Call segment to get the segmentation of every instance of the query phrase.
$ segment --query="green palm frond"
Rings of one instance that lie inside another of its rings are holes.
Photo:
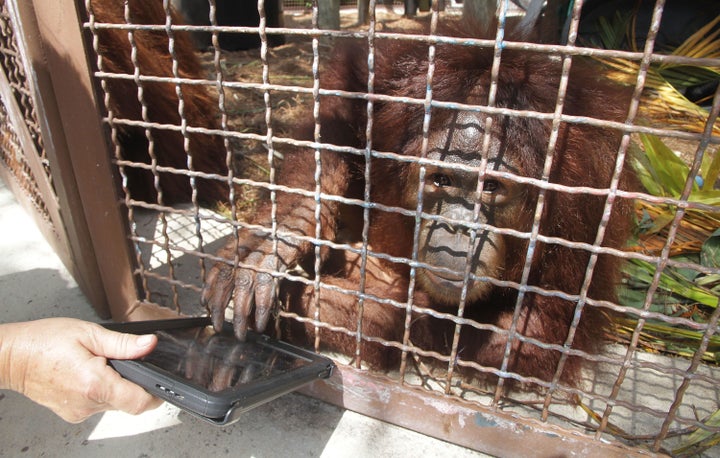
[[[681,91],[686,88],[711,82],[720,78],[720,67],[706,66],[696,66],[666,62],[654,63],[649,69],[645,84],[640,111],[641,116],[651,122],[656,122],[663,125],[696,132],[703,132],[709,112],[686,98]],[[713,30],[720,22],[720,17],[717,17],[693,34],[683,43],[671,52],[672,55],[695,58],[712,59],[720,58],[720,30]],[[639,61],[617,58],[597,58],[608,68],[608,77],[626,85],[635,85],[640,68]],[[616,46],[635,29],[631,21],[618,14],[613,21],[601,20],[601,40],[604,47]],[[633,39],[628,37],[632,49],[637,47]],[[716,133],[720,135],[720,126],[715,126]]]
[[[690,177],[691,168],[656,136],[640,134],[640,143],[644,153],[634,155],[634,167],[647,192],[655,196],[679,198],[688,180],[694,181],[688,200],[720,206],[720,191],[713,186],[720,170],[720,150],[706,153],[697,177]],[[720,294],[720,274],[703,274],[691,268],[682,269],[668,266],[660,274],[658,288],[649,305],[649,310],[668,316],[683,317],[699,323],[707,323],[708,317],[718,305]],[[680,223],[670,254],[673,259],[712,268],[720,267],[720,214],[688,209]],[[697,351],[704,332],[659,322],[647,322],[643,327],[640,343],[646,350],[690,357]],[[636,245],[630,248],[658,256],[667,241],[667,227],[675,217],[676,207],[668,205],[655,205],[639,200],[638,211],[641,221]],[[620,302],[627,307],[645,308],[647,290],[656,273],[656,264],[633,259],[624,266],[625,280],[619,292]],[[638,320],[628,316],[620,316],[615,321],[617,335],[630,338]],[[705,361],[720,364],[720,336],[714,336],[708,348],[702,356]]]

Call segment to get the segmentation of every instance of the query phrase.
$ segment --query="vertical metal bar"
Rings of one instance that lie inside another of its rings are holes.
[[[100,78],[100,90],[107,115],[107,123],[110,129],[113,157],[117,160],[123,160],[122,151],[119,141],[119,129],[115,122],[115,114],[112,108],[107,78]],[[85,0],[85,7],[88,18],[89,28],[92,38],[92,49],[96,57],[96,65],[99,71],[105,71],[104,59],[100,52],[99,35],[96,26],[96,17],[92,5],[92,0]],[[131,202],[131,198],[128,186],[128,178],[124,167],[121,163],[117,168],[121,178],[121,185],[124,197],[124,202],[127,212],[130,233],[133,239],[138,240],[137,226],[134,215],[134,207]],[[140,300],[150,300],[150,290],[146,273],[146,267],[142,257],[142,252],[139,242],[133,242],[135,257],[140,279]]]
[[[534,251],[539,223],[539,216],[542,210],[541,199],[544,190],[541,188],[533,224],[533,232],[530,237],[522,278],[519,286],[518,297],[515,305],[515,309],[510,327],[508,331],[504,357],[499,370],[504,374],[507,370],[511,349],[515,334],[529,275],[530,266]],[[497,88],[504,30],[508,4],[507,0],[501,2],[495,48],[495,52],[491,72],[491,82],[488,106],[494,106]],[[483,161],[481,173],[484,173],[487,166],[488,152],[485,148],[489,147],[492,117],[488,116],[486,120],[485,133],[483,149]],[[493,404],[497,406],[503,393],[503,389],[505,378],[499,377],[494,396]],[[551,160],[546,157],[545,166],[547,170],[543,172],[543,178],[546,182]],[[475,219],[479,217],[480,206],[478,202],[474,207]],[[482,174],[479,178],[478,193],[483,191],[483,179]],[[549,158],[554,151],[549,148],[548,153]],[[475,230],[470,232],[475,235]],[[489,142],[486,147],[485,142]]]
[[[371,169],[373,138],[372,134],[374,122],[374,102],[369,98],[366,105],[367,122],[365,131],[366,143],[364,153],[364,176],[365,184],[363,198],[365,204],[363,208],[363,219],[362,238],[359,292],[357,307],[357,316],[355,362],[357,368],[361,367],[360,351],[362,340],[362,323],[364,311],[364,297],[366,285],[366,274],[368,250],[368,237],[370,222],[371,184]],[[367,36],[368,46],[367,66],[368,70],[367,89],[367,94],[373,94],[375,85],[375,58],[376,4],[375,0],[369,0],[369,23]]]
[[[670,408],[653,445],[653,450],[656,452],[660,450],[663,441],[667,435],[670,427],[682,403],[683,397],[691,382],[692,376],[696,371],[709,344],[711,338],[716,331],[720,320],[720,299],[707,324],[707,328],[683,378],[681,385],[676,391],[675,398]],[[699,172],[702,161],[703,154],[706,150],[720,112],[720,85],[716,90],[711,111],[706,122],[703,138],[697,148],[692,166],[688,175],[682,195],[683,201],[690,195],[695,179]],[[671,227],[671,234],[679,223],[684,214],[684,208],[680,207]],[[712,180],[715,177],[707,177]]]
[[[131,51],[130,55],[134,71],[133,75],[135,83],[137,87],[137,98],[142,107],[141,111],[141,115],[143,122],[148,123],[150,122],[148,115],[149,108],[144,96],[144,86],[140,79],[141,73],[138,56],[138,49],[136,44],[135,29],[128,29],[128,40],[131,47]],[[148,143],[148,154],[151,159],[151,169],[154,180],[154,186],[157,193],[157,203],[162,206],[164,203],[163,192],[160,182],[159,174],[156,168],[158,164],[157,156],[155,154],[155,142],[154,137],[150,128],[146,126],[145,133]],[[161,211],[158,215],[160,219],[162,241],[161,246],[166,256],[166,263],[168,267],[168,275],[172,280],[176,280],[172,255],[169,247],[170,243],[170,238],[168,232],[168,225],[165,212]],[[124,4],[124,16],[126,24],[133,25],[132,17],[131,4],[140,5],[139,3],[134,3],[129,1]],[[173,304],[177,312],[180,312],[179,297],[176,282],[170,282],[173,295]]]
[[[270,89],[270,76],[268,58],[268,45],[266,29],[266,20],[264,0],[258,0],[257,5],[260,19],[258,32],[260,37],[261,43],[260,53],[262,65],[262,76],[263,96],[265,107],[265,119],[266,131],[265,142],[268,150],[267,157],[269,168],[269,180],[270,184],[276,184],[276,169],[274,161],[275,153],[273,139],[272,116],[272,107]],[[275,260],[275,273],[280,270],[280,260],[278,254],[278,239],[277,232],[278,228],[277,213],[278,208],[277,201],[277,191],[272,189],[270,193],[271,207],[271,227],[272,253]],[[271,294],[270,298],[276,299],[280,278],[273,277]]]
[[[490,85],[488,89],[487,107],[495,107],[499,74],[507,14],[509,5],[507,0],[498,2],[498,18],[495,39],[493,46],[493,60],[490,71]],[[474,264],[472,257],[475,251],[473,247],[477,241],[478,231],[472,227],[469,232],[465,268],[463,274],[463,279],[457,316],[463,317],[466,304],[471,269]],[[492,131],[493,117],[489,114],[484,121],[483,137],[476,192],[478,196],[482,193],[484,185],[484,176],[487,169]],[[446,393],[449,392],[450,384],[457,358],[460,333],[462,329],[461,324],[456,324],[454,331],[451,352],[446,380]],[[480,219],[482,202],[474,202],[472,221],[476,224]],[[502,382],[502,378],[498,380]]]
[[[209,0],[209,20],[211,27],[211,41],[213,48],[213,62],[215,74],[218,97],[218,107],[221,115],[220,124],[223,132],[227,132],[229,128],[228,122],[229,118],[226,106],[225,75],[221,61],[222,52],[219,42],[219,33],[217,29],[217,9],[216,0]],[[223,145],[225,149],[226,157],[225,161],[228,172],[226,183],[229,189],[229,199],[232,234],[235,247],[233,251],[234,255],[233,262],[233,274],[236,270],[240,262],[239,248],[240,240],[239,234],[241,228],[236,224],[238,221],[238,209],[235,194],[235,186],[233,182],[235,172],[233,151],[230,145],[230,139],[226,134],[223,138]],[[205,282],[205,261],[202,261],[202,273],[203,285]]]
[[[507,14],[509,6],[508,0],[499,1],[498,20],[494,48],[493,62],[491,68],[491,79],[488,94],[487,107],[494,107],[496,103],[495,99],[497,94],[499,74]],[[469,232],[465,266],[457,317],[463,317],[467,299],[470,275],[475,262],[472,258],[475,252],[473,248],[477,240],[478,232],[475,228],[471,228]],[[487,169],[493,120],[492,116],[488,116],[485,120],[481,157],[480,170],[476,187],[476,195],[482,195],[484,187],[484,176]],[[455,361],[457,358],[460,335],[462,328],[461,324],[456,324],[454,332],[446,385],[446,393],[449,393],[451,378],[454,372]],[[479,221],[483,203],[479,200],[474,203],[472,220],[475,224]],[[504,378],[499,377],[496,393],[501,392]],[[511,334],[509,334],[506,350],[512,343]],[[496,405],[500,400],[498,393],[493,401]],[[500,371],[506,371],[503,366]]]
[[[636,116],[639,105],[639,100],[644,87],[655,41],[659,28],[664,6],[664,0],[657,0],[654,9],[651,23],[640,66],[635,88],[630,106],[626,124],[631,125]],[[594,437],[599,439],[607,427],[614,403],[620,393],[621,387],[630,366],[630,361],[637,347],[641,332],[646,320],[642,317],[639,318],[614,385],[608,397],[609,401],[602,415],[602,419]],[[646,311],[650,308],[653,296],[659,284],[661,274],[667,263],[670,248],[674,239],[676,224],[682,218],[683,210],[679,209],[663,249],[653,281],[646,295],[646,299],[642,309]],[[624,144],[630,141],[629,134],[626,133],[622,140]],[[682,199],[687,200],[687,193]]]
[[[611,212],[624,162],[627,146],[621,147],[616,159],[616,165],[610,185],[610,192],[606,200],[602,217],[598,228],[594,245],[599,247],[602,243],[605,231]],[[563,345],[564,349],[571,350],[576,330],[586,303],[587,295],[596,262],[598,258],[598,253],[592,253],[589,260],[584,280],[579,293],[580,298],[576,304],[574,316],[569,329],[567,338]],[[542,419],[547,421],[552,396],[556,389],[568,357],[568,353],[563,351],[543,404]],[[582,4],[582,0],[577,0],[572,10],[572,18],[568,35],[568,46],[575,47]],[[562,107],[559,100],[564,98],[568,82],[568,73],[570,68],[572,56],[567,54],[564,59],[561,86],[558,92],[558,103],[556,107],[556,117],[562,113]]]
[[[321,140],[320,101],[319,92],[320,88],[319,67],[320,58],[319,53],[319,40],[317,35],[312,36],[312,47],[313,57],[312,68],[313,86],[312,90],[314,127],[313,136],[314,141],[319,144]],[[316,244],[314,248],[314,261],[313,302],[312,306],[314,325],[314,346],[317,352],[320,347],[320,329],[317,325],[321,318],[320,300],[321,290],[320,286],[321,256],[320,245]],[[321,219],[321,210],[322,204],[320,196],[322,191],[321,183],[322,169],[321,151],[319,147],[314,150],[315,170],[314,178],[315,182],[315,209],[314,213],[315,223],[315,238],[319,240],[322,234]],[[312,29],[319,30],[320,8],[318,0],[314,0],[312,10]]]
[[[185,101],[181,84],[176,82],[175,89],[178,100],[177,110],[181,121],[180,127],[183,138],[183,147],[186,157],[186,164],[189,171],[195,170],[193,164],[193,155],[204,152],[194,151],[191,150],[190,136],[188,132],[188,123],[185,113]],[[172,73],[174,78],[180,78],[179,67],[180,62],[177,57],[176,52],[171,10],[170,0],[163,0],[163,7],[165,12],[166,20],[165,26],[168,37],[168,48],[169,54],[172,60]],[[195,175],[190,175],[191,197],[191,201],[193,209],[193,218],[195,225],[194,229],[196,241],[196,249],[200,254],[204,253],[204,244],[203,240],[201,219],[199,215],[200,207],[198,200],[198,193]],[[200,271],[200,278],[204,280],[206,276],[205,264],[201,256],[198,260]],[[180,311],[180,305],[176,303],[177,310]],[[173,286],[174,295],[177,287]]]
[[[435,44],[430,44],[428,51],[428,67],[426,79],[426,91],[424,103],[424,112],[420,158],[426,158],[428,153],[432,103],[433,97],[433,81],[435,70],[435,60],[436,48]],[[413,241],[411,259],[412,263],[417,263],[419,255],[419,241],[424,203],[424,186],[426,174],[426,167],[422,164],[419,169],[419,176],[417,194],[417,205],[415,211],[415,221],[413,231]],[[404,348],[412,348],[412,343],[410,337],[410,328],[413,317],[414,296],[417,266],[411,265],[409,276],[408,291],[408,296],[405,313],[404,331],[402,343]],[[439,3],[435,2],[431,18],[430,35],[436,35]],[[405,383],[407,360],[407,350],[403,349],[401,356],[400,375],[401,383]]]
[[[666,417],[659,432],[656,437],[652,447],[653,452],[657,452],[661,449],[663,440],[667,437],[670,427],[682,404],[684,396],[702,360],[703,355],[707,349],[711,339],[715,334],[720,322],[720,303],[714,310],[707,323],[707,328],[695,353],[683,377],[683,380],[676,391],[673,402],[668,410]]]

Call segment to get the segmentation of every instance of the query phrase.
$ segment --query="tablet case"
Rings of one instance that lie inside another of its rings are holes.
[[[265,354],[269,351],[284,358],[292,358],[298,366],[268,374],[261,378],[218,391],[212,391],[185,378],[142,360],[109,360],[109,364],[125,378],[141,386],[152,394],[177,406],[193,415],[216,425],[227,425],[238,419],[241,414],[253,408],[299,388],[315,380],[328,378],[332,373],[335,364],[328,358],[249,330],[245,343],[239,346],[248,350],[242,350],[251,363],[254,354]],[[210,326],[210,320],[206,317],[121,323],[110,323],[104,326],[109,329],[136,334],[141,334]],[[225,323],[221,338],[234,337],[230,323]]]

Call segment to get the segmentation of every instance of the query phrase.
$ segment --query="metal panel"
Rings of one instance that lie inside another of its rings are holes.
[[[42,41],[46,59],[45,69],[56,101],[57,115],[46,113],[55,126],[54,132],[64,133],[64,139],[57,141],[65,147],[72,174],[76,178],[77,194],[87,222],[88,241],[97,259],[99,273],[105,293],[109,312],[117,320],[127,319],[138,302],[135,282],[133,276],[132,253],[125,235],[125,222],[121,212],[121,203],[118,199],[112,166],[109,159],[107,139],[99,117],[94,87],[89,77],[90,71],[76,3],[72,0],[38,0],[33,3],[37,19],[39,37]]]
[[[589,456],[622,457],[649,456],[649,452],[626,447],[616,442],[598,441],[588,435],[562,427],[525,418],[497,409],[479,406],[433,392],[401,385],[387,378],[345,366],[339,366],[329,380],[315,383],[302,390],[304,394],[443,440],[496,456],[511,457]]]
[[[32,3],[9,0],[6,4],[12,24],[18,35],[16,42],[18,51],[17,58],[22,64],[26,78],[28,103],[32,103],[33,112],[36,117],[35,136],[40,137],[41,142],[32,142],[24,135],[23,148],[29,164],[34,164],[35,177],[51,179],[52,183],[45,184],[45,180],[38,180],[43,203],[50,215],[52,223],[50,230],[45,230],[45,235],[101,317],[108,317],[105,293],[98,272],[97,263],[90,239],[73,172],[68,157],[64,133],[61,128],[45,57]],[[43,148],[42,154],[35,152],[36,143]],[[38,224],[40,228],[48,226],[41,219]],[[10,88],[2,81],[4,92]],[[41,156],[44,164],[36,164]],[[22,192],[16,192],[16,196],[22,196]]]

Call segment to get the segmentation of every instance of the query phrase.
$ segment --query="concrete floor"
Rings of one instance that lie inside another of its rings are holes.
[[[56,456],[179,457],[205,455],[221,455],[269,457],[279,456],[428,457],[446,456],[459,457],[483,456],[474,452],[296,394],[290,394],[249,412],[238,422],[228,427],[220,428],[202,422],[166,404],[155,410],[136,417],[117,412],[99,414],[78,425],[68,424],[48,410],[13,392],[0,390],[0,456]],[[12,322],[58,316],[72,317],[94,321],[98,318],[70,275],[42,237],[30,218],[0,180],[0,303],[0,322]]]

